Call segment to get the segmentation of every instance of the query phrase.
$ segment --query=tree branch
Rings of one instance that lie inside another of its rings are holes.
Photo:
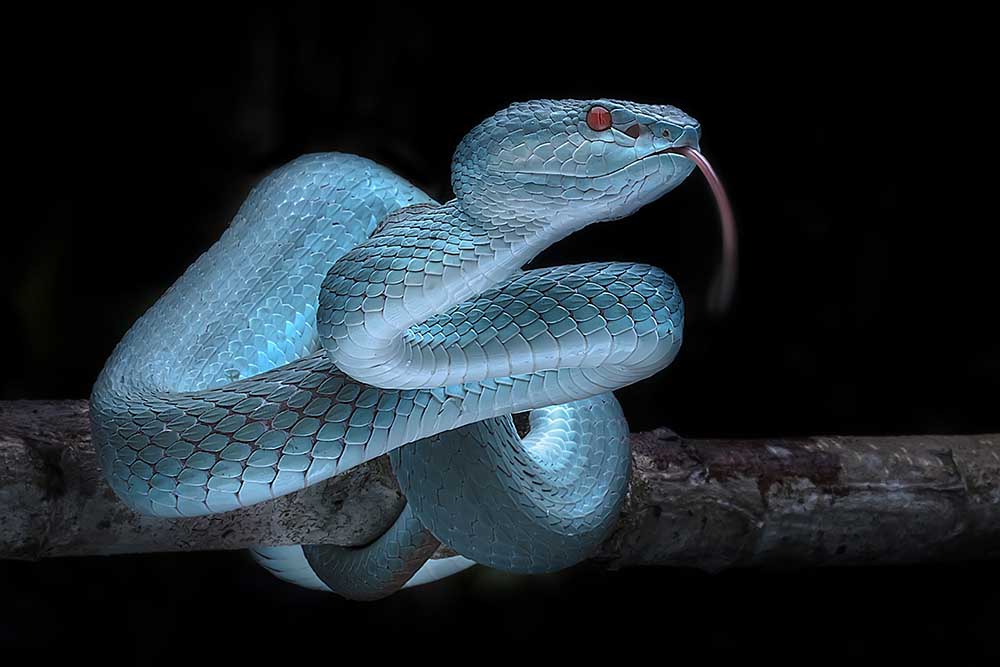
[[[629,493],[618,525],[593,560],[610,569],[635,565],[678,565],[715,571],[734,566],[856,564],[1000,558],[1000,435],[873,437],[823,437],[750,440],[683,440],[665,429],[632,435],[633,470]],[[135,514],[118,501],[99,473],[91,443],[86,401],[0,401],[0,558],[34,559],[57,556],[221,549],[299,543],[358,545],[374,539],[390,524],[405,503],[384,457],[297,493],[231,513],[187,519],[165,519]]]

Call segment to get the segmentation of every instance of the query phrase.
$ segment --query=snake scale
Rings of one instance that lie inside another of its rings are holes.
[[[521,269],[542,249],[589,224],[625,217],[674,188],[692,172],[695,163],[679,149],[698,150],[699,123],[675,107],[607,100],[542,100],[512,104],[478,125],[459,143],[451,168],[454,199],[440,204],[384,167],[357,156],[336,153],[308,154],[274,171],[253,189],[226,231],[125,335],[105,365],[91,396],[92,431],[104,474],[117,495],[136,511],[171,517],[223,512],[291,493],[387,453],[408,504],[385,534],[364,547],[302,546],[256,548],[255,559],[284,580],[358,599],[372,599],[479,564],[521,573],[553,571],[583,560],[608,534],[625,495],[630,463],[627,423],[611,391],[650,376],[670,364],[682,343],[683,302],[672,278],[656,267],[625,263],[595,263],[530,270]],[[519,438],[510,414],[530,410],[530,433]],[[430,560],[441,542],[460,555]]]

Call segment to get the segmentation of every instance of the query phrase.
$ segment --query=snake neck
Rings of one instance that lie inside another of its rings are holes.
[[[599,184],[606,190],[595,187],[587,190],[592,196],[588,198],[583,191],[576,189],[581,185],[570,179],[574,187],[568,188],[562,175],[524,172],[507,175],[507,180],[482,176],[475,179],[473,185],[466,184],[456,189],[457,197],[445,204],[456,218],[483,229],[520,228],[537,232],[522,250],[529,255],[528,260],[549,245],[591,224],[622,217],[602,194],[611,187],[606,183]],[[628,188],[622,186],[619,190],[623,195]]]
[[[467,277],[477,285],[477,291],[465,297],[470,298],[512,276],[545,249],[596,220],[581,218],[564,211],[553,210],[534,204],[514,205],[508,202],[493,202],[480,199],[455,199],[441,206],[445,212],[462,230],[467,230],[469,240],[479,248],[489,248],[493,253],[483,255],[466,267]]]

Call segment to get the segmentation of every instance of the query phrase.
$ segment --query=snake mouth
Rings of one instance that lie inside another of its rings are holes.
[[[707,158],[695,146],[684,145],[668,147],[649,155],[676,154],[694,162],[708,183],[714,198],[719,214],[722,239],[722,254],[710,290],[709,311],[715,314],[721,314],[728,310],[731,303],[736,281],[738,260],[736,226],[732,207],[724,186]]]

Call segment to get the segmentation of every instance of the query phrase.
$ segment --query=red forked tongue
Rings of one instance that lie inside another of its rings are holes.
[[[669,148],[664,152],[680,154],[694,162],[702,172],[709,184],[715,199],[719,213],[722,236],[722,256],[710,289],[709,311],[718,314],[725,312],[730,304],[735,286],[737,273],[737,243],[735,221],[731,205],[723,186],[708,160],[695,148],[687,146]]]

